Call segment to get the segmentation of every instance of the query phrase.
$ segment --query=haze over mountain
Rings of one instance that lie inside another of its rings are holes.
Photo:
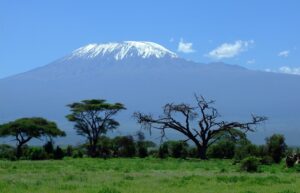
[[[266,136],[277,131],[286,135],[288,143],[294,145],[299,145],[300,127],[299,119],[300,111],[300,76],[249,70],[240,66],[221,63],[202,64],[180,58],[173,52],[153,42],[126,41],[119,43],[97,44],[90,44],[74,51],[70,54],[47,65],[36,69],[0,80],[1,93],[0,98],[0,106],[1,110],[0,119],[2,123],[19,117],[42,116],[51,120],[57,121],[62,129],[66,130],[69,135],[64,142],[69,143],[75,143],[79,140],[75,136],[75,132],[65,118],[68,111],[66,105],[79,100],[94,98],[106,99],[110,102],[123,102],[128,109],[120,113],[118,117],[121,125],[118,131],[124,134],[133,133],[140,128],[132,117],[132,112],[139,111],[155,114],[159,114],[164,104],[168,102],[184,102],[194,104],[194,93],[203,95],[208,99],[216,99],[216,106],[223,119],[244,121],[250,119],[251,114],[264,115],[270,118],[265,124],[259,127],[259,131],[250,137],[260,144]],[[170,137],[177,135],[171,132]],[[154,137],[159,137],[157,133]]]

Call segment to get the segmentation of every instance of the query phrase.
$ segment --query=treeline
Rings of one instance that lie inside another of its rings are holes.
[[[198,158],[197,148],[183,141],[166,141],[158,145],[152,141],[146,140],[142,132],[138,132],[135,136],[119,136],[112,138],[105,136],[101,137],[96,147],[96,157],[103,158],[125,157],[129,158],[136,157],[142,158],[153,157],[162,159],[171,158],[189,159],[190,158]],[[251,143],[248,139],[244,138],[237,141],[230,138],[225,138],[220,140],[209,148],[207,153],[208,159],[233,159],[234,163],[238,163],[247,161],[258,162],[253,164],[259,165],[261,164],[266,165],[277,164],[281,162],[283,158],[294,153],[300,153],[300,149],[290,148],[286,145],[284,136],[279,134],[275,134],[266,139],[266,143],[263,145],[256,145]],[[38,147],[32,146],[27,146],[22,147],[22,154],[18,159],[16,153],[17,151],[15,147],[6,144],[0,145],[0,159],[17,160],[17,159],[26,160],[33,160],[62,159],[66,157],[80,158],[89,156],[88,151],[88,144],[83,144],[79,146],[73,146],[69,145],[64,147],[56,146],[52,140],[46,142],[43,146]]]
[[[65,117],[74,124],[74,128],[78,135],[85,137],[86,143],[80,146],[72,147],[73,146],[63,147],[55,146],[52,139],[56,137],[63,137],[67,134],[57,127],[56,123],[40,117],[22,118],[0,125],[0,137],[12,137],[16,142],[16,147],[5,145],[0,146],[0,158],[13,160],[20,159],[42,160],[45,159],[61,159],[66,156],[73,157],[85,157],[83,156],[108,158],[113,157],[139,157],[143,158],[149,156],[163,158],[171,157],[178,158],[193,158],[206,159],[210,158],[229,159],[234,159],[235,163],[241,162],[244,170],[255,171],[259,164],[266,164],[279,163],[283,157],[289,155],[289,168],[300,161],[300,157],[294,150],[289,152],[283,135],[276,134],[266,139],[266,145],[257,146],[251,143],[246,136],[246,132],[254,132],[259,124],[267,120],[267,117],[252,115],[251,120],[247,122],[243,122],[235,121],[231,122],[219,120],[220,116],[216,108],[214,108],[214,101],[207,101],[204,97],[195,95],[196,105],[167,103],[163,108],[161,116],[155,117],[150,114],[144,114],[136,111],[133,116],[137,121],[141,128],[150,131],[153,129],[159,130],[163,139],[166,134],[166,130],[173,130],[185,137],[184,141],[166,141],[158,146],[154,143],[146,140],[142,132],[138,132],[135,136],[118,136],[114,138],[107,137],[107,132],[117,129],[120,124],[114,117],[121,111],[126,109],[122,103],[109,103],[104,100],[95,99],[89,100],[85,100],[67,105],[70,110],[70,114]],[[47,139],[46,144],[42,147],[29,147],[27,144],[33,139]]]

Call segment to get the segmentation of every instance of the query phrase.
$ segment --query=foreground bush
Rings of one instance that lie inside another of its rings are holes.
[[[260,164],[259,159],[255,157],[251,156],[252,157],[248,157],[242,160],[241,163],[240,169],[243,171],[250,172],[257,172]]]

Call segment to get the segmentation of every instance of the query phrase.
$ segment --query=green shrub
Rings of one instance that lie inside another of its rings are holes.
[[[141,145],[142,146],[139,146],[137,147],[138,151],[138,155],[140,158],[144,158],[148,156],[148,152],[146,147]]]
[[[16,151],[14,147],[13,147],[9,145],[3,144],[1,145],[0,146],[0,159],[15,160],[16,160]]]
[[[257,172],[260,164],[259,159],[255,157],[251,156],[246,158],[245,158],[241,161],[241,165],[240,168],[242,171],[253,172]]]
[[[148,156],[154,157],[158,157],[158,149],[156,148],[149,148],[148,151]]]
[[[80,149],[76,149],[78,150],[75,150],[72,156],[74,158],[83,158],[83,154],[84,155],[82,151]]]
[[[46,153],[48,154],[52,154],[53,155],[54,154],[54,150],[53,141],[51,140],[47,142],[46,142],[43,147]]]
[[[218,158],[222,159],[226,158],[229,159],[233,158],[233,157],[235,153],[235,145],[233,141],[225,140],[221,141],[220,141],[212,146],[208,149],[208,156],[212,158]]]
[[[298,164],[294,166],[294,169],[296,172],[300,172],[300,164]]]
[[[273,159],[275,163],[280,163],[281,159],[285,156],[285,153],[287,149],[287,145],[285,143],[285,139],[283,135],[279,134],[275,134],[268,138],[266,138],[266,145],[268,153]]]
[[[119,136],[117,137],[116,137],[112,140],[114,153],[116,156],[123,157],[134,157],[136,153],[136,146],[134,140],[132,136]]]
[[[250,156],[258,157],[258,147],[250,142],[251,141],[245,140],[241,142],[236,146],[234,158],[235,162],[239,162],[244,159]]]
[[[180,141],[170,141],[170,146],[169,144],[171,155],[172,157],[177,158],[186,158],[188,154],[188,144],[184,142]]]
[[[272,165],[270,164],[274,163],[274,161],[272,157],[267,155],[263,156],[260,160],[260,163],[264,165]]]
[[[31,160],[43,160],[48,159],[47,153],[44,150],[44,149],[36,147],[32,147],[31,149],[30,147],[29,153],[30,151],[29,158]]]
[[[66,149],[66,154],[65,152],[66,156],[71,157],[73,156],[73,147],[70,145],[68,145]]]
[[[60,160],[63,159],[64,155],[64,153],[62,149],[58,146],[57,146],[54,152],[54,159]]]
[[[164,144],[161,144],[158,150],[158,157],[162,159],[167,158],[169,155],[169,151],[168,144],[166,143],[162,143]]]
[[[188,156],[192,158],[199,158],[199,153],[197,148],[195,147],[190,147],[188,150]]]

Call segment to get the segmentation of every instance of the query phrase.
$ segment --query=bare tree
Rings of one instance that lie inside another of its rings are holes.
[[[182,103],[183,104],[172,104],[174,103],[166,104],[163,108],[163,114],[157,118],[155,118],[149,114],[143,114],[139,112],[134,113],[134,116],[144,129],[149,129],[151,132],[151,128],[160,130],[163,138],[165,135],[165,131],[169,129],[177,131],[181,133],[187,137],[186,141],[190,140],[194,143],[198,151],[198,155],[200,159],[207,159],[206,153],[209,146],[217,141],[225,135],[229,135],[233,137],[237,137],[236,134],[241,132],[245,133],[249,131],[255,131],[256,125],[266,120],[267,118],[262,116],[258,116],[252,115],[252,120],[244,123],[236,122],[219,121],[218,119],[220,116],[216,108],[212,107],[215,101],[206,101],[204,97],[195,95],[197,105],[194,107],[190,105]],[[197,125],[197,129],[193,127]],[[196,124],[193,122],[196,121]]]

